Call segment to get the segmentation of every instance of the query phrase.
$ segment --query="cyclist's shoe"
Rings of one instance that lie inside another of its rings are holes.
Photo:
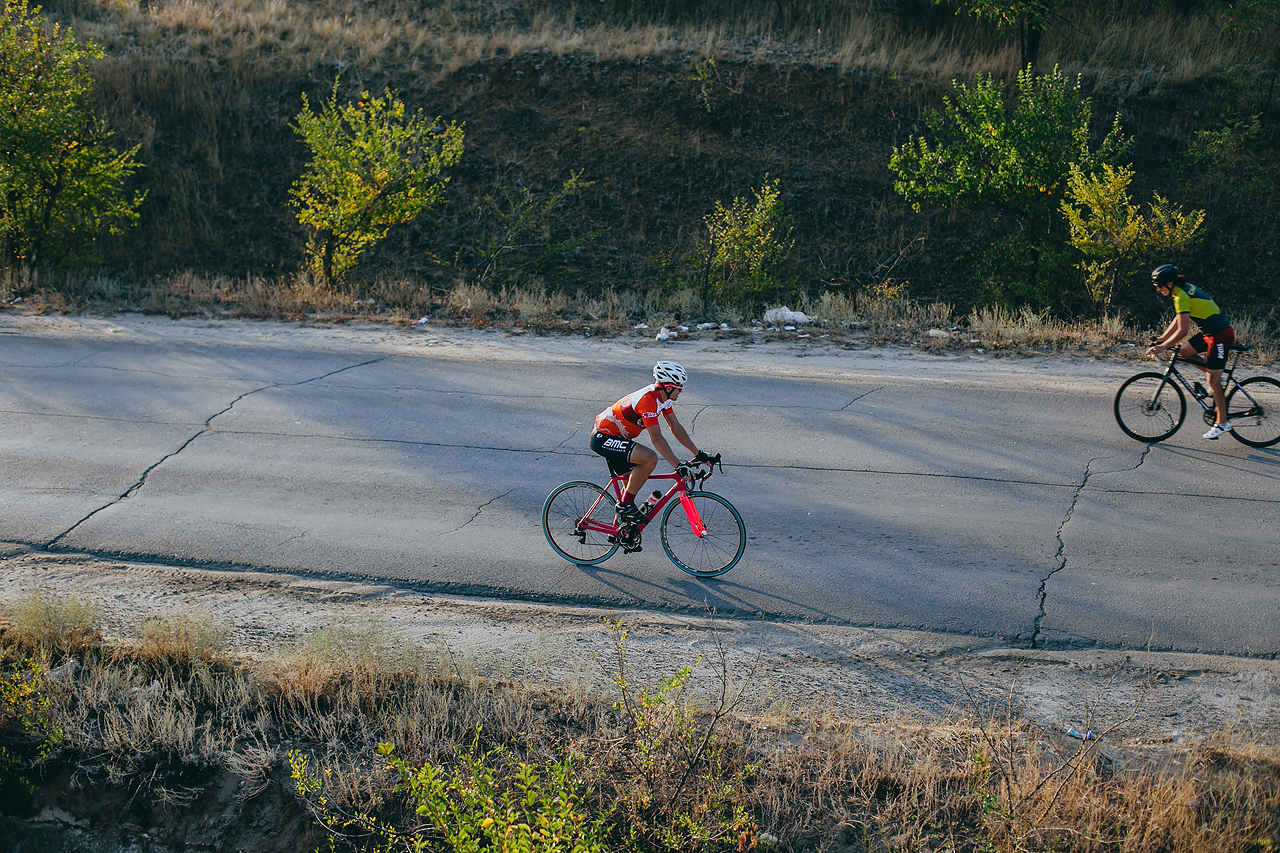
[[[1221,436],[1231,431],[1232,427],[1230,423],[1224,424],[1216,424],[1207,432],[1202,437],[1206,439],[1215,440]]]
[[[1211,396],[1209,391],[1199,382],[1193,382],[1193,390],[1197,398],[1201,399],[1205,399]]]
[[[648,520],[635,504],[619,504],[615,507],[618,520],[621,524],[635,526],[643,525]]]

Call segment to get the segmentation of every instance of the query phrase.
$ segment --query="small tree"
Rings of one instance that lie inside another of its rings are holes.
[[[316,112],[303,94],[303,110],[295,117],[293,128],[312,152],[307,168],[291,189],[291,202],[300,223],[312,229],[306,247],[308,271],[320,281],[329,285],[341,279],[355,265],[362,251],[380,241],[392,227],[409,221],[441,202],[447,178],[440,173],[460,160],[463,152],[463,127],[454,121],[445,126],[439,117],[427,121],[420,110],[407,119],[405,106],[390,88],[379,98],[363,92],[358,103],[338,107],[336,79],[329,100]]]
[[[785,263],[794,244],[790,219],[784,215],[778,180],[769,182],[767,175],[764,184],[754,192],[755,202],[736,197],[730,207],[715,202],[715,210],[704,218],[708,229],[708,241],[705,254],[700,263],[703,280],[703,299],[719,296],[752,300],[758,299],[776,286],[775,273]]]
[[[57,25],[49,27],[27,0],[0,0],[0,244],[9,263],[44,261],[55,264],[75,254],[90,258],[95,241],[104,234],[117,234],[137,222],[145,192],[126,197],[123,186],[141,165],[133,160],[137,146],[121,153],[108,144],[110,133],[104,122],[91,111],[92,64],[104,55],[92,41],[82,44]]]
[[[1206,217],[1202,209],[1186,214],[1156,193],[1146,215],[1129,198],[1128,187],[1134,175],[1132,168],[1104,165],[1099,175],[1090,175],[1073,166],[1069,175],[1067,196],[1061,206],[1070,231],[1070,244],[1087,257],[1080,264],[1086,294],[1098,316],[1108,313],[1113,303],[1121,275],[1125,268],[1155,256],[1167,255],[1184,248],[1198,238],[1197,232]]]
[[[991,75],[979,75],[973,88],[954,83],[957,97],[944,99],[944,112],[928,112],[925,120],[933,142],[921,135],[894,149],[888,167],[899,174],[893,188],[918,209],[921,200],[993,205],[1012,215],[1017,228],[1009,238],[993,246],[989,263],[996,280],[1007,282],[1006,301],[1042,301],[1050,291],[1042,283],[1055,275],[1064,235],[1059,205],[1064,195],[1067,176],[1073,163],[1088,175],[1117,160],[1126,146],[1117,115],[1099,147],[1090,146],[1091,102],[1056,66],[1050,74],[1035,77],[1029,67],[1017,75],[1017,104],[1008,106]]]
[[[973,89],[956,83],[957,98],[944,98],[944,114],[930,111],[925,122],[935,140],[932,145],[923,135],[894,150],[888,167],[900,176],[893,188],[907,200],[961,201],[999,205],[1018,215],[1026,228],[1038,234],[1047,234],[1052,227],[1070,167],[1074,164],[1089,174],[1105,163],[1114,163],[1126,146],[1117,116],[1099,148],[1090,148],[1091,100],[1081,93],[1079,79],[1073,84],[1056,66],[1050,74],[1035,77],[1029,67],[1017,75],[1018,103],[1009,109],[991,75],[979,75]]]

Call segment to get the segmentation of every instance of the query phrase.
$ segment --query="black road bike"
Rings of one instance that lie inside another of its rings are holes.
[[[1142,442],[1157,443],[1173,435],[1183,424],[1187,413],[1186,394],[1202,408],[1204,423],[1211,426],[1216,422],[1216,410],[1212,393],[1198,381],[1189,382],[1177,368],[1180,363],[1203,366],[1202,359],[1183,357],[1175,348],[1164,372],[1149,371],[1137,374],[1124,382],[1115,396],[1114,413],[1118,424],[1127,435]],[[1266,447],[1280,442],[1280,380],[1259,376],[1238,380],[1233,376],[1241,354],[1253,348],[1247,345],[1232,346],[1233,356],[1228,368],[1221,374],[1232,429],[1229,434],[1244,444],[1254,447]]]

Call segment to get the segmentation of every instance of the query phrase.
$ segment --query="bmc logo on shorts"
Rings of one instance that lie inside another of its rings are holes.
[[[620,439],[608,439],[603,443],[604,449],[615,450],[624,450],[627,448],[628,442]]]

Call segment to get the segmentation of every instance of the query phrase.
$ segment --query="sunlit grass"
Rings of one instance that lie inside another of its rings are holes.
[[[92,37],[114,55],[148,52],[240,62],[264,58],[294,73],[337,62],[374,74],[393,69],[429,80],[490,58],[539,52],[632,62],[650,58],[729,58],[778,63],[802,61],[845,69],[897,73],[945,80],[970,77],[980,71],[1011,79],[1022,63],[1013,43],[962,19],[932,30],[910,25],[910,20],[857,4],[814,5],[785,26],[776,13],[782,4],[744,4],[737,14],[707,20],[686,14],[677,22],[629,19],[570,4],[447,1],[427,4],[403,2],[364,3],[353,0],[115,0],[70,0],[47,4],[48,12],[71,23],[79,37]],[[1041,48],[1040,64],[1089,75],[1092,86],[1116,87],[1186,82],[1239,61],[1231,42],[1208,16],[1095,11],[1073,17],[1048,30]]]
[[[585,802],[599,813],[634,800],[646,767],[632,762],[627,718],[609,689],[620,677],[605,661],[596,680],[559,683],[551,672],[517,681],[490,678],[450,656],[417,646],[377,619],[354,625],[326,625],[273,654],[243,655],[223,645],[223,628],[204,618],[152,620],[140,624],[132,638],[79,646],[84,620],[67,614],[97,612],[93,603],[66,601],[35,589],[0,608],[16,621],[0,633],[0,666],[26,657],[36,636],[41,648],[76,649],[77,666],[45,657],[42,688],[63,741],[47,761],[70,770],[78,789],[118,788],[181,817],[216,773],[250,797],[263,795],[291,749],[307,753],[326,771],[325,794],[337,809],[375,809],[388,820],[413,820],[390,789],[395,779],[375,757],[377,743],[392,743],[407,760],[451,767],[471,747],[507,746],[528,761],[571,755],[590,792]],[[671,715],[652,705],[646,761],[698,770],[693,779],[711,793],[728,777],[750,780],[721,793],[751,816],[750,837],[786,850],[827,848],[857,842],[867,849],[1213,851],[1272,850],[1280,830],[1280,744],[1233,728],[1188,735],[1182,745],[1153,747],[1131,737],[1123,707],[1099,740],[1079,741],[1037,725],[1019,713],[1016,696],[984,712],[963,709],[931,719],[870,712],[854,719],[817,708],[775,714],[731,712],[707,733],[714,769],[683,749],[716,710],[721,678],[749,696],[753,684],[719,666],[692,662],[691,690],[662,696],[682,709]]]

